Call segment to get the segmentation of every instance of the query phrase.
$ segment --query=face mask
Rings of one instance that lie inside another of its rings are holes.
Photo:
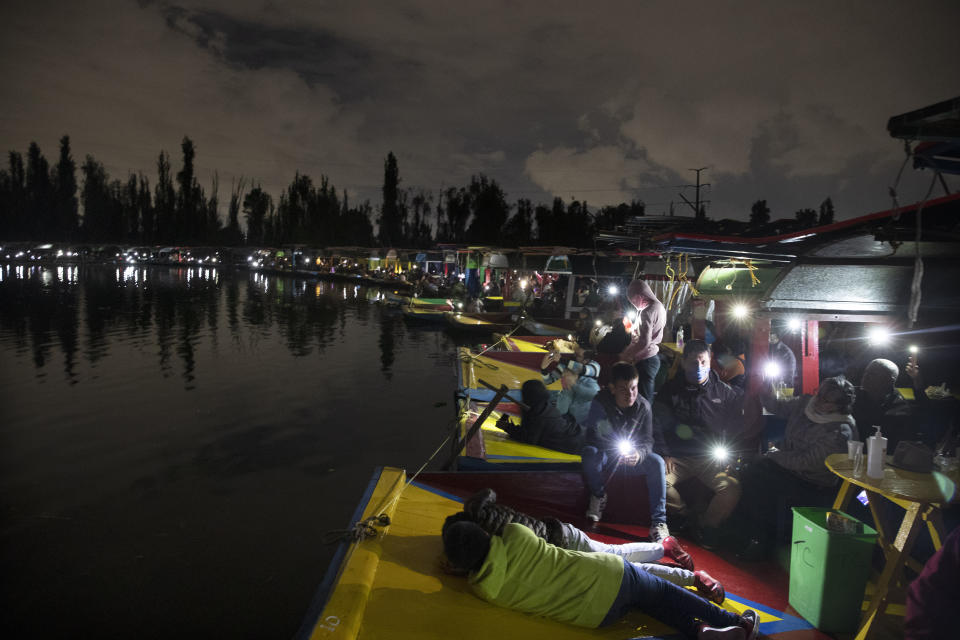
[[[709,375],[709,366],[699,366],[695,369],[685,371],[685,375],[688,382],[693,383],[701,384],[705,382]]]

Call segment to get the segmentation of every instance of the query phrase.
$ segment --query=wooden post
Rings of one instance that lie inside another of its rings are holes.
[[[759,313],[753,324],[753,331],[749,348],[750,358],[750,368],[747,373],[747,382],[744,403],[744,413],[745,435],[749,437],[762,435],[765,426],[760,397],[766,383],[763,377],[763,369],[768,358],[769,350],[770,316],[765,313]]]
[[[803,326],[802,341],[802,363],[801,367],[802,393],[811,395],[819,385],[819,320],[806,320]]]

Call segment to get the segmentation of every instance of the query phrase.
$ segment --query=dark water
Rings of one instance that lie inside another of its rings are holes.
[[[452,415],[455,343],[444,332],[409,325],[396,313],[376,303],[377,291],[334,283],[205,269],[85,267],[41,268],[0,263],[0,637],[289,638],[296,631],[334,551],[320,541],[325,531],[345,526],[377,464],[416,469],[442,441]]]

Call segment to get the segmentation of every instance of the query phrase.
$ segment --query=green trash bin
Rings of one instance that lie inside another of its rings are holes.
[[[827,524],[827,513],[836,510],[812,507],[794,507],[789,588],[789,603],[809,622],[820,630],[830,632],[849,632],[855,630],[859,623],[866,584],[870,573],[872,552],[876,539],[877,531],[845,514],[838,512],[856,524],[856,533],[841,533],[830,530]]]

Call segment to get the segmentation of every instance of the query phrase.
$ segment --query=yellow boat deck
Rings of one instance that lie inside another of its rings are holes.
[[[299,637],[312,639],[447,638],[486,640],[493,638],[561,639],[570,638],[643,638],[675,636],[675,632],[661,623],[639,613],[631,614],[616,624],[598,629],[584,629],[490,605],[472,594],[465,579],[444,574],[439,567],[442,549],[440,532],[444,519],[462,508],[461,500],[425,486],[407,485],[403,469],[383,468],[363,512],[364,519],[386,512],[392,521],[375,535],[351,546],[344,559],[325,605],[306,622]],[[772,632],[790,616],[760,609],[762,631]],[[729,594],[723,608],[738,612],[757,606]]]

